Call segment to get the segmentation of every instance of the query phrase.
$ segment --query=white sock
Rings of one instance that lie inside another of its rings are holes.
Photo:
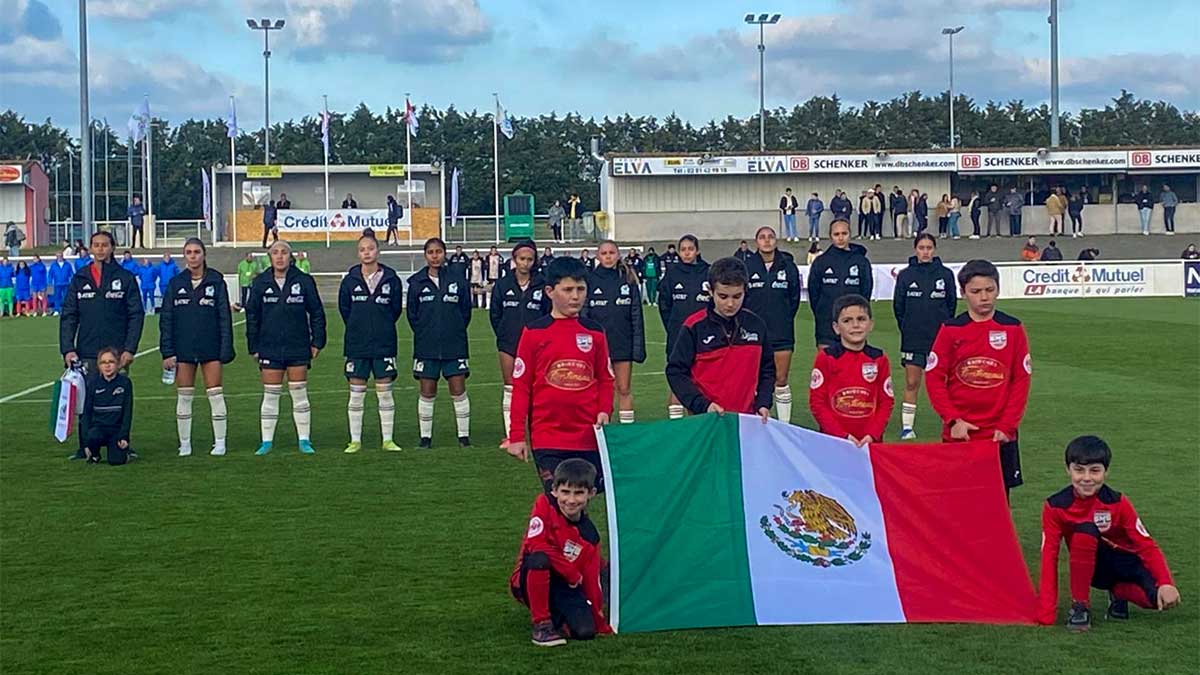
[[[914,424],[917,407],[915,403],[902,402],[902,429],[912,429]]]
[[[291,382],[288,386],[292,402],[292,413],[299,440],[310,440],[311,410],[307,390],[307,382]]]
[[[226,445],[227,427],[227,408],[223,393],[223,388],[218,386],[206,389],[206,393],[210,407],[210,413],[214,436],[214,450],[220,450],[222,455]]]
[[[513,385],[504,385],[503,389],[502,404],[502,415],[504,426],[504,437],[507,438],[511,429],[511,407],[513,392]]]
[[[683,405],[679,404],[672,404],[668,406],[668,418],[673,420],[676,419],[682,419],[685,414],[685,409]]]
[[[792,403],[792,395],[790,385],[785,385],[781,387],[776,386],[774,390],[774,394],[776,406],[777,419],[790,424]]]
[[[263,384],[264,392],[260,415],[261,437],[263,442],[272,442],[278,419],[280,398],[282,394],[283,384]]]
[[[419,432],[421,438],[431,438],[432,436],[435,399],[421,396],[418,402],[418,412]]]
[[[382,441],[387,442],[393,440],[393,434],[395,407],[392,389],[392,384],[390,383],[376,383],[376,391],[381,429]]]
[[[361,442],[361,436],[364,412],[364,404],[367,387],[364,385],[351,384],[348,405],[349,432],[351,441],[356,443]]]
[[[192,414],[194,387],[182,387],[177,389],[177,398],[176,417],[180,451],[190,451],[191,447]]]
[[[631,424],[635,422],[635,414],[633,410],[619,410],[618,415],[620,425],[621,424]]]
[[[458,437],[469,437],[470,433],[470,402],[467,393],[464,392],[461,396],[457,396],[453,397],[453,405],[455,414],[457,433]]]

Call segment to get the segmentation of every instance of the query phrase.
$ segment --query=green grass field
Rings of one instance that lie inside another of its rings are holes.
[[[48,389],[0,403],[0,670],[6,673],[248,673],[653,672],[657,673],[844,672],[1198,672],[1200,655],[1200,302],[1179,299],[1007,301],[1001,307],[1026,321],[1034,356],[1033,390],[1021,434],[1026,485],[1013,494],[1013,514],[1031,573],[1036,575],[1041,501],[1066,483],[1060,457],[1066,441],[1081,433],[1100,433],[1116,449],[1111,485],[1129,494],[1171,563],[1185,603],[1171,614],[1137,611],[1127,624],[1097,620],[1091,634],[1069,635],[1061,628],[919,625],[746,628],[616,636],[548,651],[530,645],[528,614],[507,595],[507,579],[537,485],[533,470],[495,449],[501,435],[499,378],[490,328],[482,312],[472,321],[473,450],[454,445],[452,409],[443,389],[436,414],[434,451],[417,451],[413,381],[404,377],[397,385],[397,439],[406,449],[399,455],[380,453],[373,394],[368,400],[363,453],[348,457],[340,324],[331,313],[330,344],[311,373],[316,456],[298,454],[286,396],[273,454],[256,458],[260,386],[238,329],[239,358],[225,372],[230,415],[230,456],[211,459],[207,401],[196,397],[193,457],[176,458],[173,390],[160,384],[157,353],[141,357],[132,368],[138,395],[133,438],[144,459],[129,467],[88,466],[64,459],[73,446],[58,446],[47,433]],[[0,400],[59,375],[55,319],[0,320]],[[662,328],[648,319],[650,361],[634,372],[640,419],[665,418]],[[796,424],[812,426],[804,401],[813,349],[803,336],[792,374]],[[879,303],[875,343],[896,356],[898,341],[889,303]],[[917,429],[923,440],[936,438],[938,422],[923,402]],[[148,320],[141,348],[157,345],[157,320]],[[797,335],[811,336],[811,316],[802,306]],[[402,321],[402,357],[411,341]]]

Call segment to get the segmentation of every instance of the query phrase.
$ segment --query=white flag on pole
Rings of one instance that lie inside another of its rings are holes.
[[[202,193],[203,215],[206,224],[211,230],[212,224],[211,186],[207,170],[201,168],[202,182]]]
[[[508,116],[506,111],[499,103],[497,98],[498,110],[496,117],[500,132],[508,139],[512,139],[515,133],[515,131],[511,120]]]

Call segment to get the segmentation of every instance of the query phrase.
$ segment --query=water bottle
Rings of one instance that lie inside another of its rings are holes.
[[[176,375],[176,370],[175,366],[170,368],[163,368],[161,380],[164,385],[172,385],[175,383]]]

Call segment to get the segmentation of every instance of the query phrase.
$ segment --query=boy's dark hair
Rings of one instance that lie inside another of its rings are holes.
[[[553,288],[564,279],[570,279],[580,281],[586,281],[588,274],[586,265],[580,259],[569,256],[560,256],[554,258],[547,266],[544,275],[544,282],[547,287]]]
[[[748,283],[748,272],[743,262],[735,257],[725,257],[715,261],[709,268],[709,282],[712,289],[718,284],[729,286],[739,286],[746,287]]]
[[[966,284],[972,279],[978,276],[982,276],[990,278],[996,283],[998,290],[1000,282],[998,270],[994,264],[987,260],[975,259],[968,262],[962,267],[958,273],[957,278],[960,288],[965,289]]]
[[[1095,435],[1086,435],[1077,437],[1068,443],[1065,453],[1065,462],[1067,466],[1074,464],[1084,465],[1101,464],[1107,469],[1110,464],[1112,456],[1111,449],[1105,441]]]
[[[594,488],[597,474],[595,467],[588,461],[578,458],[573,458],[562,462],[555,468],[552,485],[552,489],[564,485],[571,487],[581,487],[589,489]]]
[[[835,322],[837,321],[842,311],[850,307],[862,307],[867,314],[868,318],[872,318],[872,312],[870,304],[866,298],[857,294],[849,294],[838,297],[834,302],[832,308],[832,315]]]

